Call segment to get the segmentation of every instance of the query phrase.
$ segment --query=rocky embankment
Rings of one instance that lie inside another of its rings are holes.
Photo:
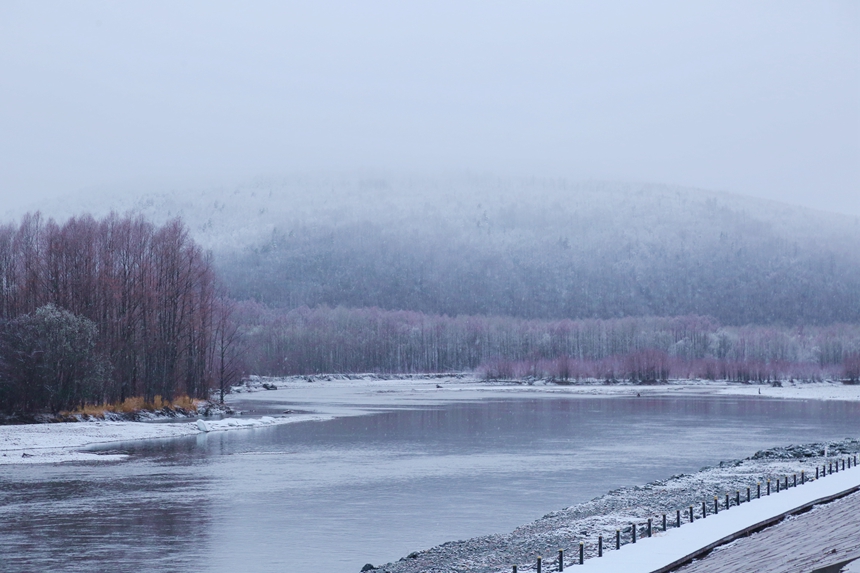
[[[546,566],[554,570],[559,549],[565,549],[567,564],[584,541],[586,558],[596,555],[598,536],[603,535],[605,551],[613,550],[616,530],[621,530],[624,543],[631,538],[631,523],[645,524],[652,517],[656,528],[662,521],[662,514],[666,514],[671,526],[678,510],[687,511],[687,521],[690,506],[694,507],[695,516],[700,518],[702,501],[713,503],[714,496],[718,496],[722,504],[727,492],[733,500],[737,491],[745,499],[748,486],[755,497],[757,483],[773,482],[785,479],[803,471],[814,480],[816,467],[844,456],[860,453],[860,440],[848,439],[842,441],[783,447],[760,451],[747,459],[724,462],[689,475],[682,474],[641,486],[620,488],[587,502],[556,511],[505,534],[497,534],[450,542],[426,550],[413,552],[395,562],[372,568],[380,573],[426,573],[459,572],[484,573],[510,571],[512,564],[532,565],[538,555],[544,556]],[[645,535],[644,526],[640,526],[639,536]]]

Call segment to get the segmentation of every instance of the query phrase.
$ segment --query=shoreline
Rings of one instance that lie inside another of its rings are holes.
[[[511,399],[550,400],[562,397],[644,399],[652,397],[789,400],[860,402],[860,386],[847,386],[840,383],[799,383],[774,386],[686,381],[657,386],[624,385],[568,385],[488,382],[460,375],[388,379],[367,375],[346,377],[254,378],[230,395],[227,403],[243,415],[201,422],[194,418],[179,423],[100,421],[0,426],[0,465],[77,462],[82,463],[117,463],[129,457],[115,450],[81,451],[94,445],[195,436],[201,433],[261,428],[282,424],[357,416],[402,409],[419,409],[461,402]],[[408,555],[374,569],[382,573],[437,573],[460,570],[476,573],[502,573],[518,563],[525,572],[536,555],[543,555],[547,567],[562,547],[570,559],[584,540],[586,559],[595,554],[597,535],[603,535],[605,550],[612,551],[616,528],[626,541],[631,535],[630,522],[642,524],[649,518],[657,520],[665,512],[671,521],[676,511],[694,505],[698,519],[702,501],[744,491],[759,481],[788,477],[805,469],[807,478],[814,477],[815,467],[824,461],[824,445],[830,446],[830,455],[860,453],[860,439],[848,439],[836,442],[769,448],[742,460],[731,460],[687,474],[676,475],[648,483],[619,488],[587,501],[552,512],[508,532],[473,537],[428,548],[414,547]]]
[[[69,462],[108,462],[125,460],[129,455],[108,452],[98,453],[84,450],[94,446],[139,441],[180,438],[206,433],[258,428],[282,424],[321,420],[329,418],[310,414],[300,414],[291,417],[225,418],[218,420],[205,420],[198,418],[180,422],[144,422],[95,420],[90,421],[0,426],[0,465],[35,464],[51,464]],[[204,421],[206,431],[201,428],[197,421]]]
[[[573,561],[580,540],[585,543],[584,556],[586,560],[596,557],[598,535],[604,538],[604,555],[613,554],[616,530],[622,531],[622,549],[629,544],[632,533],[631,523],[637,523],[637,537],[646,538],[645,524],[649,518],[653,519],[655,534],[659,536],[662,514],[666,514],[671,532],[677,511],[681,511],[683,525],[689,523],[688,508],[692,505],[697,522],[701,520],[703,500],[708,502],[708,516],[712,515],[710,505],[715,496],[719,499],[721,508],[725,494],[731,495],[733,505],[736,491],[746,503],[746,488],[750,486],[752,501],[757,497],[757,484],[797,475],[804,469],[807,483],[815,481],[815,467],[845,456],[860,454],[860,439],[849,438],[841,441],[769,448],[741,460],[724,461],[691,474],[680,474],[645,484],[619,488],[588,501],[549,513],[508,533],[479,536],[464,540],[452,541],[427,549],[416,551],[398,560],[367,570],[382,573],[439,573],[451,571],[469,571],[475,573],[499,573],[511,570],[512,564],[518,564],[521,571],[532,571],[536,555],[543,555],[547,566],[553,569],[558,549],[565,549],[566,561]],[[824,457],[826,446],[830,455]],[[772,495],[778,495],[774,487]]]
[[[536,381],[529,383],[485,381],[465,374],[388,377],[367,374],[346,376],[334,375],[274,378],[252,377],[227,397],[228,405],[247,411],[262,410],[253,417],[240,416],[204,421],[208,431],[228,431],[310,421],[322,421],[338,417],[364,415],[398,408],[423,407],[462,401],[473,401],[524,396],[549,399],[557,396],[596,397],[671,397],[675,396],[758,397],[769,399],[860,401],[860,386],[829,382],[795,382],[780,386],[701,381],[671,381],[664,385],[610,384],[559,384]],[[177,438],[205,433],[192,417],[188,422],[168,422],[94,421],[11,425],[0,426],[0,465],[92,461],[120,461],[126,455],[80,451],[95,445],[144,440]]]

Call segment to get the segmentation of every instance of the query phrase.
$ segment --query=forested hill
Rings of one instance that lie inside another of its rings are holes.
[[[234,188],[148,195],[134,203],[111,203],[111,208],[135,208],[154,221],[181,214],[198,240],[215,251],[218,269],[234,295],[284,307],[324,305],[413,310],[445,314],[487,314],[537,318],[709,315],[726,324],[822,324],[860,321],[860,223],[857,219],[728,194],[652,185],[565,182],[556,180],[465,177],[442,179],[376,178],[319,176],[260,182]]]

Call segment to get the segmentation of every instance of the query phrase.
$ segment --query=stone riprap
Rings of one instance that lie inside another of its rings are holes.
[[[762,496],[766,493],[766,480],[771,480],[774,493],[777,479],[784,483],[785,477],[792,483],[794,474],[799,481],[801,470],[811,480],[815,475],[815,468],[860,453],[860,440],[848,439],[837,442],[781,447],[758,452],[746,459],[720,463],[716,466],[705,468],[694,474],[677,475],[641,486],[621,488],[587,502],[556,511],[510,532],[445,543],[430,549],[413,552],[398,561],[376,567],[376,571],[388,573],[437,573],[448,572],[493,573],[510,571],[513,564],[517,564],[520,571],[534,570],[537,556],[543,556],[544,571],[556,570],[558,550],[565,549],[565,564],[572,564],[578,560],[579,542],[585,542],[585,559],[597,556],[598,536],[603,535],[605,552],[614,551],[616,530],[620,530],[623,544],[630,543],[632,535],[630,523],[638,523],[637,538],[647,535],[645,524],[650,517],[654,528],[662,527],[662,514],[666,513],[669,526],[673,526],[677,510],[682,510],[682,523],[689,523],[689,507],[693,506],[695,519],[701,518],[703,500],[707,503],[708,516],[713,510],[713,500],[716,495],[722,510],[727,492],[733,506],[738,490],[745,503],[747,486],[751,488],[751,495],[755,499],[757,482],[762,484]]]

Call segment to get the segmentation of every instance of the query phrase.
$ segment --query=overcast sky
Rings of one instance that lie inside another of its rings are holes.
[[[432,174],[455,171],[682,184],[777,199],[845,213],[860,214],[860,1],[590,2],[419,1],[303,2],[23,2],[0,0],[0,195],[10,204],[22,197],[28,201],[88,187],[227,183],[299,171],[373,170]]]

